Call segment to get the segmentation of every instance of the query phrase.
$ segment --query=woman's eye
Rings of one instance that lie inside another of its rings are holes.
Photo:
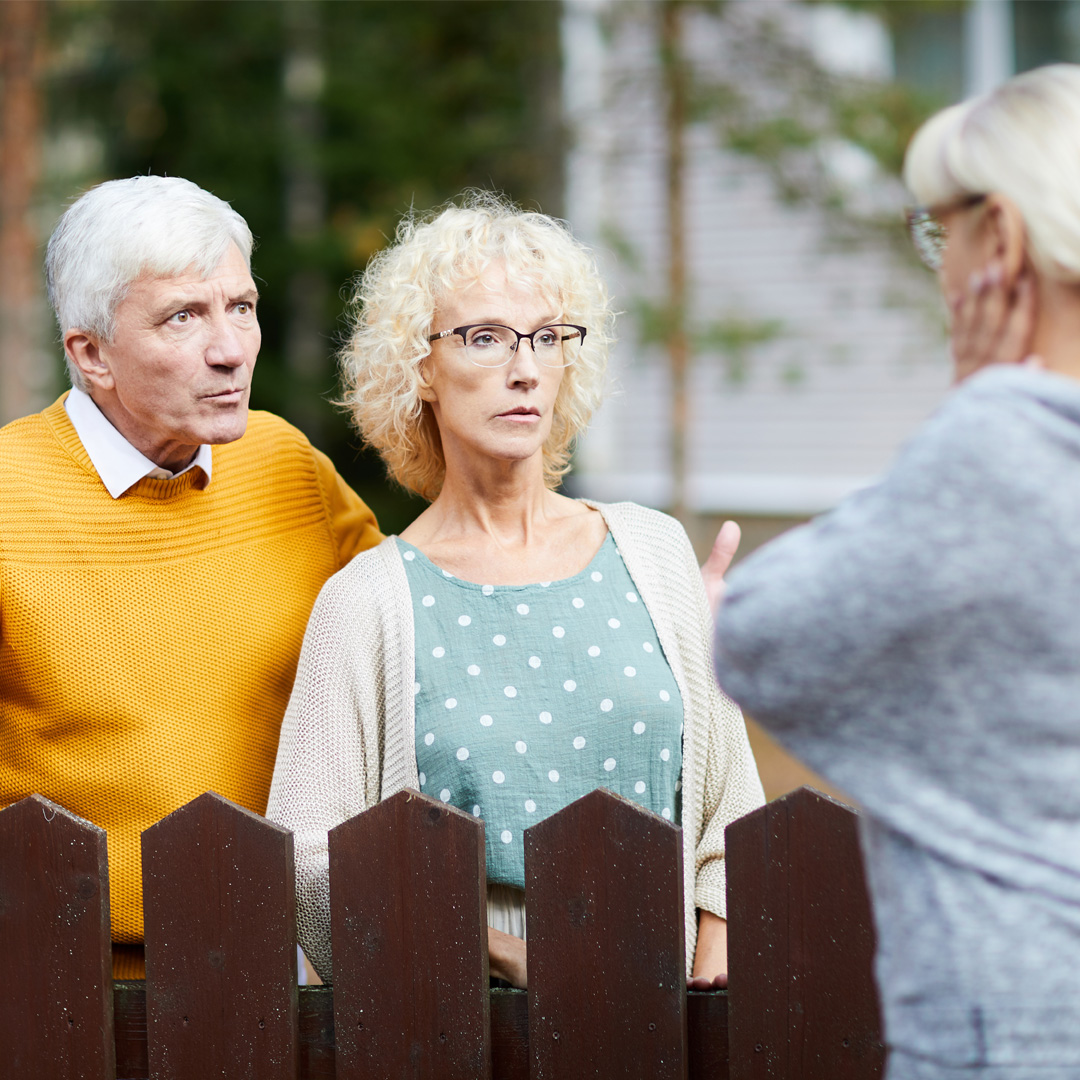
[[[552,346],[558,343],[558,337],[554,331],[546,330],[541,334],[537,335],[537,343],[542,346]]]
[[[475,334],[470,343],[472,346],[489,347],[497,343],[496,336],[488,332]]]

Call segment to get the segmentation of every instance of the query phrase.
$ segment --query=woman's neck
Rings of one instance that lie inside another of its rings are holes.
[[[465,580],[500,585],[515,585],[558,580],[575,575],[592,560],[608,531],[601,515],[586,505],[549,490],[543,482],[542,462],[538,459],[534,474],[514,469],[497,470],[483,477],[450,469],[437,499],[400,536],[423,552],[433,563]]]
[[[1031,350],[1041,361],[1045,368],[1058,374],[1080,380],[1080,286],[1053,280],[1043,277],[1038,286],[1038,309]]]
[[[431,524],[442,534],[455,534],[460,537],[483,534],[503,543],[516,546],[528,544],[535,531],[546,523],[560,498],[548,489],[544,482],[542,462],[538,461],[506,463],[530,467],[485,470],[485,475],[465,474],[458,470],[448,470],[441,492],[429,509]]]

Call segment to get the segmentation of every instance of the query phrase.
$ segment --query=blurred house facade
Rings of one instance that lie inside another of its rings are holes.
[[[911,432],[934,410],[950,385],[944,314],[935,279],[905,249],[903,186],[859,146],[828,138],[812,150],[827,187],[814,198],[792,199],[766,156],[734,151],[705,107],[688,113],[682,183],[688,337],[698,340],[689,364],[685,437],[684,520],[702,558],[722,518],[735,517],[743,527],[743,553],[876,479]],[[570,133],[564,213],[580,236],[598,247],[622,316],[612,364],[614,389],[581,445],[571,486],[576,492],[607,500],[629,499],[670,509],[674,499],[671,360],[662,335],[649,321],[670,293],[670,132],[666,131],[662,1],[568,0],[563,7],[564,102]],[[775,86],[753,72],[776,70],[776,57],[747,55],[777,39],[838,80],[871,89],[898,79],[946,103],[987,90],[1016,71],[1059,59],[1080,59],[1080,2],[1014,3],[1002,0],[912,5],[888,25],[874,14],[836,5],[732,0],[719,11],[685,9],[680,45],[697,82],[727,81],[769,105]],[[828,788],[749,722],[750,737],[769,798],[806,783]],[[747,29],[764,18],[774,23],[765,35]],[[781,94],[770,102],[780,114],[793,103]]]
[[[903,186],[860,146],[833,137],[812,149],[828,190],[814,198],[791,199],[766,159],[727,146],[707,108],[691,114],[685,130],[684,198],[688,326],[703,328],[690,365],[685,460],[685,504],[691,533],[702,555],[718,519],[732,515],[743,524],[746,550],[798,520],[827,509],[883,472],[901,443],[938,404],[950,384],[944,313],[934,279],[904,250]],[[574,484],[583,495],[672,506],[671,372],[664,344],[648,332],[648,303],[663,298],[670,246],[665,197],[666,121],[658,4],[618,0],[568,0],[564,8],[564,98],[571,142],[567,165],[566,215],[580,235],[605,251],[605,268],[623,316],[613,363],[614,390],[580,448]],[[900,78],[945,102],[990,88],[1018,68],[1075,56],[1080,3],[1011,4],[1005,0],[914,6],[892,27],[871,13],[834,5],[734,0],[717,13],[691,8],[684,13],[680,46],[696,81],[706,87],[725,80],[767,103],[774,86],[755,82],[753,50],[780,38],[791,56],[800,53],[834,80],[868,88]],[[773,104],[780,113],[789,103],[780,95]]]

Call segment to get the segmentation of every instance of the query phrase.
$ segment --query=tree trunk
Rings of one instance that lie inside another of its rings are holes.
[[[314,252],[326,224],[326,193],[319,155],[324,126],[320,103],[325,76],[321,45],[321,13],[318,5],[307,0],[292,0],[285,13],[290,40],[285,57],[284,84],[286,130],[284,171],[286,229],[297,263],[288,283],[288,310],[285,343],[286,363],[295,392],[289,416],[315,444],[323,447],[325,418],[322,400],[328,389],[328,346],[324,325],[329,284],[325,272],[317,265]]]
[[[688,418],[687,379],[690,357],[690,349],[687,331],[687,266],[685,240],[685,131],[687,115],[687,72],[682,50],[683,5],[680,0],[661,0],[661,64],[665,111],[665,158],[666,222],[669,246],[667,292],[667,345],[671,382],[670,427],[670,455],[672,478],[671,513],[686,525],[688,516],[686,487],[687,469],[686,435]]]
[[[35,61],[42,22],[41,0],[8,0],[0,3],[0,424],[35,411],[42,403],[42,392],[49,380],[40,348],[39,332],[42,324],[41,273],[30,208],[40,168],[39,134],[40,106],[35,77]]]

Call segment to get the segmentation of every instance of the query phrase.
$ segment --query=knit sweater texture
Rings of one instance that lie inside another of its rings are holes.
[[[271,414],[252,412],[243,438],[214,448],[213,482],[200,492],[194,470],[172,480],[143,479],[117,500],[109,497],[59,400],[43,412],[8,424],[0,436],[0,806],[38,792],[108,831],[113,941],[139,944],[143,933],[140,832],[208,789],[260,814],[265,807],[280,724],[293,680],[304,628],[320,586],[358,551],[381,540],[373,515],[299,431]]]
[[[322,978],[332,979],[327,831],[406,787],[419,787],[415,749],[413,608],[398,545],[388,541],[360,556],[326,583],[312,612],[281,737],[267,816],[294,831],[299,939]],[[697,932],[696,907],[725,915],[724,827],[762,804],[764,797],[739,709],[717,689],[711,668],[711,619],[694,553],[680,524],[664,514],[629,503],[589,504],[601,512],[651,619],[684,701],[682,828],[683,832],[686,963],[692,966]]]
[[[905,448],[882,483],[853,497],[834,512],[756,552],[732,573],[717,627],[717,671],[726,690],[791,750],[860,802],[863,848],[877,927],[877,975],[890,1054],[888,1080],[1075,1080],[1080,1074],[1080,518],[1080,383],[1027,368],[997,367],[966,380]]]

